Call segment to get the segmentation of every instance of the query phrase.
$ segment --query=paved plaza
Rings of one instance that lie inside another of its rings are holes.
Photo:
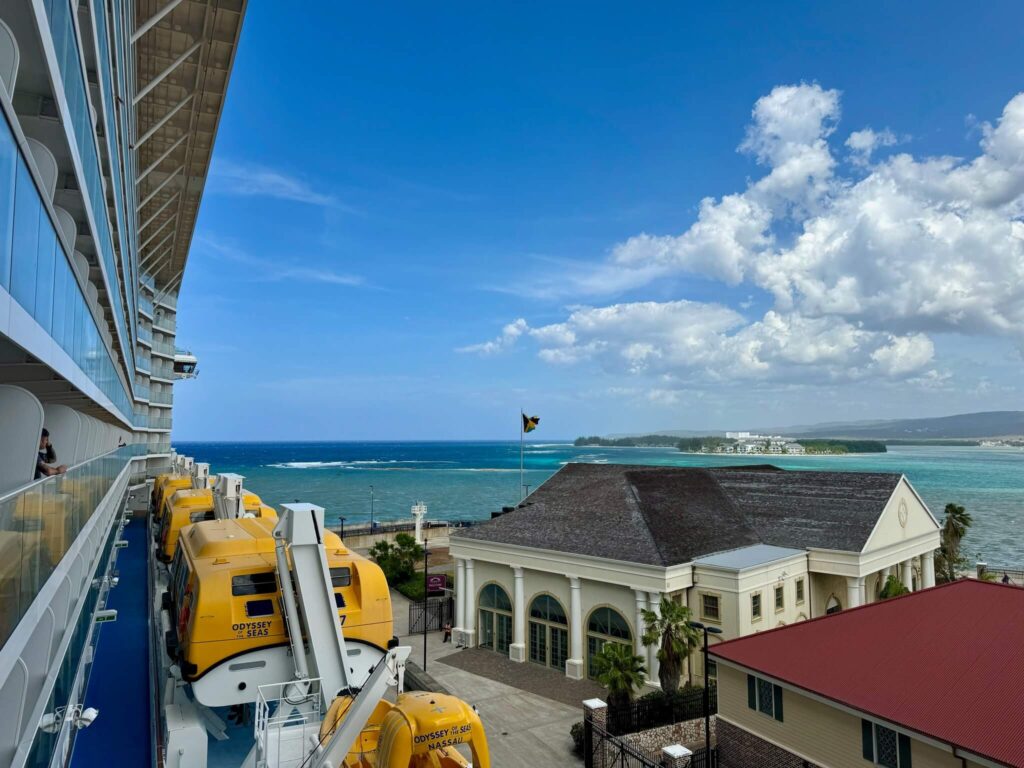
[[[572,751],[571,726],[582,719],[582,699],[603,692],[599,686],[569,680],[558,673],[528,664],[516,664],[497,654],[479,650],[462,650],[443,642],[441,632],[429,632],[427,639],[427,672],[452,694],[477,707],[486,732],[494,768],[577,766],[583,763]],[[392,590],[395,631],[402,643],[413,648],[410,660],[418,666],[423,665],[423,636],[408,634],[408,599]],[[517,667],[522,675],[514,675],[505,665]],[[493,657],[494,667],[487,666],[488,656]],[[583,695],[572,703],[578,690]],[[546,690],[547,695],[539,695],[536,690]]]

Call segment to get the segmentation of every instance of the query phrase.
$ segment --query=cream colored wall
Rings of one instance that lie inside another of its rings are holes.
[[[782,622],[790,624],[810,617],[812,595],[811,578],[807,571],[806,557],[798,556],[767,567],[738,572],[697,566],[694,571],[698,583],[687,592],[688,603],[695,619],[722,628],[722,639],[730,639],[775,628]],[[719,596],[721,621],[711,622],[701,615],[703,592]],[[762,595],[762,617],[755,621],[752,616],[751,596],[757,593]],[[782,584],[784,591],[784,609],[776,613],[774,606],[774,586]],[[805,595],[803,603],[796,603],[796,583],[801,577],[804,581]]]
[[[477,594],[473,596],[475,605],[480,591],[488,583],[498,583],[508,594],[510,600],[514,600],[513,572],[509,567],[498,564],[474,561],[474,584]]]
[[[834,593],[843,608],[848,608],[847,581],[845,577],[819,573],[811,573],[810,577],[811,591],[811,603],[812,615],[808,618],[813,618],[825,615],[827,601],[830,595]]]
[[[746,672],[719,664],[718,677],[719,717],[728,721],[811,762],[831,768],[863,768],[868,765],[862,756],[861,719],[855,715],[786,689],[783,694],[784,723],[748,708]],[[913,768],[962,768],[962,760],[927,743],[911,738]]]
[[[586,653],[586,626],[590,612],[597,606],[608,605],[619,611],[628,623],[634,635],[638,631],[635,625],[635,592],[630,588],[581,579],[582,632],[584,639],[584,657]],[[571,606],[570,583],[566,576],[529,569],[523,569],[524,609],[529,622],[529,605],[538,594],[546,593],[555,596],[564,608],[571,625]],[[511,566],[474,560],[474,576],[477,601],[480,590],[488,583],[497,583],[504,588],[513,604],[513,613],[516,609],[513,572]],[[476,620],[475,606],[472,619]]]
[[[864,548],[865,553],[880,549],[940,530],[938,525],[904,479],[900,482],[886,506]],[[907,522],[905,527],[900,524],[898,511],[901,502],[905,503],[907,508]]]

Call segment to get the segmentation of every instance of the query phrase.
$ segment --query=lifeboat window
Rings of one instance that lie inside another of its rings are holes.
[[[341,567],[339,568],[331,568],[330,571],[332,586],[337,587],[346,587],[351,585],[351,578],[350,569],[347,567]]]
[[[272,593],[277,591],[276,575],[271,571],[236,576],[232,576],[232,596],[240,596]]]
[[[211,520],[215,519],[215,515],[213,511],[207,511],[203,512],[195,512],[190,515],[190,522],[195,523],[201,521]]]
[[[343,595],[340,593],[335,592],[334,595],[337,608],[341,609],[346,607],[346,604]]]
[[[269,599],[261,599],[259,600],[251,600],[246,602],[245,607],[247,617],[258,617],[269,616],[274,613],[273,605],[273,601]]]

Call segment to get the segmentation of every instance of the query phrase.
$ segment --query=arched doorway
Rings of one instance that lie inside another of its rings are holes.
[[[478,602],[479,612],[479,647],[490,649],[503,654],[507,654],[512,641],[513,629],[512,604],[506,591],[497,584],[487,584],[481,589]]]
[[[842,611],[842,606],[835,594],[831,594],[826,603],[826,614],[833,614]]]
[[[568,623],[565,611],[557,599],[550,595],[544,594],[537,596],[530,605],[529,638],[529,661],[563,671],[568,657]]]
[[[606,606],[595,608],[591,613],[587,625],[587,669],[588,677],[595,678],[594,659],[607,642],[616,642],[633,648],[632,634],[628,623],[624,617],[614,609]]]

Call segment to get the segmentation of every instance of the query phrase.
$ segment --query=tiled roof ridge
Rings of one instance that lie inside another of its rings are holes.
[[[708,467],[651,467],[643,465],[635,465],[637,469],[627,469],[624,475],[631,490],[648,533],[658,554],[662,565],[668,567],[677,564],[675,559],[662,546],[658,536],[654,533],[652,520],[648,513],[648,506],[640,502],[635,484],[631,480],[631,476],[656,472],[666,469],[671,470],[686,470],[682,474],[690,474],[705,477],[714,487],[719,495],[728,506],[730,511],[744,521],[745,525],[760,539],[761,537],[746,514],[739,510],[731,497]],[[667,539],[665,544],[671,544]]]

